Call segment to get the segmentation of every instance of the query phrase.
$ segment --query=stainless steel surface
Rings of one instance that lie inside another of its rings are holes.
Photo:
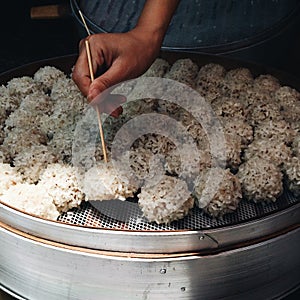
[[[115,214],[116,207],[112,207],[101,214],[88,204],[84,205],[81,209],[66,213],[59,219],[66,223],[53,222],[34,217],[17,211],[5,205],[0,203],[0,221],[20,230],[33,235],[66,244],[110,251],[117,251],[141,253],[168,253],[202,251],[206,251],[260,238],[285,230],[290,227],[299,224],[300,214],[300,201],[287,193],[275,203],[268,204],[264,206],[245,201],[242,202],[237,212],[230,214],[219,220],[214,220],[203,214],[196,208],[191,214],[182,220],[166,226],[146,222],[135,209],[126,213],[127,222],[120,222],[109,217]],[[162,53],[162,57],[172,62],[180,58],[188,57],[194,60],[200,66],[210,62],[220,63],[227,69],[243,66],[249,68],[254,75],[269,73],[280,79],[282,84],[290,85],[300,90],[300,81],[283,73],[263,68],[265,67],[216,56],[171,52],[173,53]],[[0,83],[4,83],[13,77],[25,75],[33,75],[38,68],[45,65],[53,65],[68,73],[75,60],[74,56],[50,59],[25,66],[0,75]]]
[[[143,258],[118,257],[116,253],[105,253],[82,248],[73,248],[60,244],[53,245],[45,240],[34,240],[29,236],[25,237],[2,227],[0,233],[1,250],[0,255],[0,276],[2,285],[29,300],[51,299],[107,299],[111,300],[116,299],[206,299],[253,299],[262,300],[273,299],[281,295],[299,285],[300,265],[299,257],[300,245],[300,227],[278,237],[246,247],[207,256],[196,255],[168,258],[169,257],[154,258],[150,255]]]
[[[230,245],[263,237],[280,231],[291,226],[299,224],[300,216],[300,202],[290,208],[254,221],[232,226],[227,226],[216,229],[196,230],[158,231],[149,231],[113,230],[81,226],[77,226],[44,220],[23,213],[15,210],[0,203],[0,220],[4,223],[29,234],[70,245],[80,246],[95,249],[140,253],[166,253],[185,252],[205,250],[220,248]]]

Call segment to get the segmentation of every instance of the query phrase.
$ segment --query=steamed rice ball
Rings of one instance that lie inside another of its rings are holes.
[[[265,159],[257,157],[253,157],[240,166],[237,175],[242,185],[243,196],[247,199],[258,203],[261,202],[275,202],[278,197],[280,196],[283,191],[282,174],[279,168],[271,162]]]
[[[42,87],[45,92],[51,91],[52,88],[55,83],[60,79],[66,78],[66,75],[60,70],[52,66],[45,66],[40,68],[40,69],[36,71],[33,77],[34,80],[39,83],[42,84]]]
[[[256,139],[248,146],[249,147],[245,150],[244,155],[245,160],[248,160],[254,157],[259,157],[265,160],[267,160],[271,162],[277,166],[281,166],[285,161],[289,160],[292,156],[292,152],[290,148],[283,142],[273,140],[263,139]]]
[[[59,212],[64,212],[74,207],[79,206],[84,199],[84,194],[81,189],[79,182],[80,175],[78,170],[71,166],[60,164],[49,164],[40,177],[40,181],[38,185],[43,188],[45,194],[47,194],[53,202]]]
[[[142,76],[149,77],[163,77],[168,70],[169,72],[170,66],[170,65],[166,60],[159,58],[157,58],[152,64],[149,68]]]
[[[177,178],[165,175],[161,178],[160,182],[154,185],[149,185],[141,187],[141,191],[138,195],[139,201],[139,205],[145,217],[151,222],[156,222],[158,225],[163,223],[168,224],[173,221],[181,219],[185,217],[194,204],[194,200],[191,195],[185,182]]]
[[[1,176],[0,185],[0,196],[12,186],[14,186],[20,183],[22,183],[22,179],[21,175],[17,172],[16,168],[12,167],[8,164],[4,163],[0,163],[0,178]]]
[[[289,189],[293,194],[295,197],[299,197],[300,195],[300,158],[298,157],[293,157],[293,158],[285,163],[284,170],[286,175],[286,179],[287,185]]]
[[[213,217],[220,217],[225,214],[230,213],[236,210],[242,198],[241,186],[238,178],[229,171],[229,169],[213,168],[208,170],[198,177],[197,181],[195,183],[194,191],[193,193],[196,198],[196,205],[207,213]],[[219,182],[218,186],[213,185],[216,181]],[[209,180],[210,177],[213,180]]]
[[[107,163],[101,162],[89,169],[84,175],[83,190],[86,196],[86,200],[108,200],[117,199],[124,200],[129,197],[132,197],[136,191],[137,191],[138,187],[135,181],[135,177],[128,173],[128,177],[120,176],[119,172],[114,167],[113,163],[111,161]]]
[[[17,183],[19,184],[13,185],[0,196],[0,200],[15,208],[37,216],[52,220],[56,220],[59,216],[59,212],[53,202],[53,200],[45,191],[43,186],[25,183]]]

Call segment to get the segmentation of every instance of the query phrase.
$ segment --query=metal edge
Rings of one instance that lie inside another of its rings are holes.
[[[191,251],[200,249],[221,247],[224,242],[226,246],[231,243],[224,241],[220,235],[221,229],[213,231],[198,231],[194,232],[184,231],[176,233],[178,235],[163,232],[158,234],[157,232],[147,233],[147,238],[155,235],[155,239],[151,239],[150,245],[145,246],[145,242],[144,238],[139,244],[134,243],[129,245],[125,243],[127,251],[137,250],[137,245],[141,244],[141,251],[150,252],[174,252],[177,248],[177,252]],[[180,58],[191,58],[200,66],[210,62],[220,63],[226,68],[233,68],[241,66],[249,68],[251,72],[260,74],[267,73],[275,76],[284,84],[290,85],[300,90],[300,78],[296,78],[278,70],[269,68],[261,65],[230,58],[214,55],[186,52],[182,53],[172,52],[161,52],[160,56],[171,63]],[[10,213],[9,223],[38,236],[46,236],[56,241],[61,234],[62,226],[58,231],[51,221],[45,221],[40,218],[31,217],[27,214],[20,215],[15,219],[16,210],[11,210]],[[40,66],[51,65],[56,66],[64,70],[70,70],[72,65],[76,60],[77,55],[68,55],[66,56],[56,57],[38,61],[10,70],[0,74],[0,84],[3,83],[16,76],[32,75]],[[92,237],[87,238],[91,246],[97,247],[98,243],[95,244],[89,240],[94,239],[99,239],[99,231],[106,240],[109,235],[109,244],[101,239],[101,245],[106,249],[111,249],[113,244],[118,249],[123,249],[120,244],[118,239],[119,235],[126,236],[131,233],[124,231],[112,231],[96,229],[96,238],[94,232]],[[296,209],[296,216],[289,210],[285,211],[283,215],[290,213],[292,218],[287,217],[287,223],[284,225],[292,224],[291,219],[296,221],[299,216],[299,209],[297,204]],[[167,246],[159,243],[155,243],[157,236],[165,238],[164,243],[167,242]],[[68,225],[64,230],[68,231],[71,238],[75,227]],[[1,214],[5,220],[6,219],[4,207],[0,204],[0,220],[2,220]],[[82,236],[86,235],[86,230],[91,234],[91,229],[86,229],[80,232]],[[174,241],[174,237],[179,238],[183,245],[178,246],[177,241]],[[261,224],[264,220],[254,221],[250,224]],[[229,226],[225,228],[229,235],[232,230]],[[52,233],[50,237],[45,233],[51,228]],[[190,245],[194,245],[192,250],[187,250]],[[265,220],[273,219],[273,214]],[[25,229],[22,222],[27,222]],[[274,222],[278,228],[277,219]],[[248,232],[253,235],[253,229]],[[203,239],[204,234],[209,238]],[[247,222],[242,227],[248,226]],[[151,244],[154,240],[155,247]],[[185,240],[183,236],[190,238]],[[44,230],[39,230],[41,226]],[[73,243],[77,245],[78,241]]]
[[[224,299],[228,300],[249,299],[274,299],[299,284],[299,262],[298,258],[299,246],[299,228],[288,233],[256,244],[212,255],[203,256],[201,255],[185,256],[177,258],[139,258],[107,256],[95,253],[89,253],[89,249],[71,249],[63,245],[58,247],[30,239],[4,229],[0,228],[0,240],[5,243],[0,255],[1,264],[0,273],[2,280],[2,284],[30,299],[43,299],[47,295],[46,299],[99,299],[99,296],[107,296],[103,299],[148,299],[148,292],[152,299],[159,299],[164,294],[166,299]],[[142,298],[147,290],[147,297]]]
[[[192,231],[172,231],[146,232],[89,228],[81,226],[65,224],[46,220],[17,211],[0,203],[0,221],[14,228],[34,236],[70,245],[102,250],[139,253],[171,253],[188,252],[221,249],[228,246],[232,246],[239,243],[253,240],[267,236],[293,226],[299,226],[300,214],[300,203],[297,204],[284,210],[257,220],[233,226],[224,227],[219,229]]]
[[[2,285],[0,281],[0,290],[1,290],[11,296],[18,300],[30,300],[28,299],[27,299],[19,295],[7,288],[3,285]]]

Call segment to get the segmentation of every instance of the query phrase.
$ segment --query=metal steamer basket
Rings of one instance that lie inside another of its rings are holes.
[[[0,203],[0,241],[1,245],[0,260],[0,278],[1,288],[21,299],[254,299],[271,299],[282,297],[298,287],[300,283],[300,260],[298,254],[300,250],[300,201],[286,191],[275,203],[263,205],[242,201],[237,211],[219,220],[215,220],[194,209],[190,215],[181,220],[168,225],[156,225],[141,218],[138,206],[130,201],[126,209],[127,221],[119,221],[113,217],[121,213],[117,204],[104,206],[103,211],[97,211],[90,203],[85,203],[79,208],[61,215],[58,221],[50,221],[33,216]],[[243,66],[249,68],[254,75],[270,73],[278,78],[282,84],[289,85],[300,90],[300,80],[283,73],[252,64],[215,56],[186,53],[165,52],[160,55],[171,63],[180,58],[190,58],[200,66],[210,62],[218,63],[229,69]],[[6,83],[10,78],[27,75],[31,76],[43,65],[53,65],[68,73],[75,61],[76,56],[66,56],[38,62],[5,73],[0,76],[0,83]]]

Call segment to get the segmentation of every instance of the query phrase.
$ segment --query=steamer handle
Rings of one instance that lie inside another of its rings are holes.
[[[70,7],[68,4],[58,4],[56,5],[52,5],[36,6],[31,8],[30,11],[30,15],[31,19],[35,20],[48,19],[59,19],[69,17],[73,16],[72,15]]]

